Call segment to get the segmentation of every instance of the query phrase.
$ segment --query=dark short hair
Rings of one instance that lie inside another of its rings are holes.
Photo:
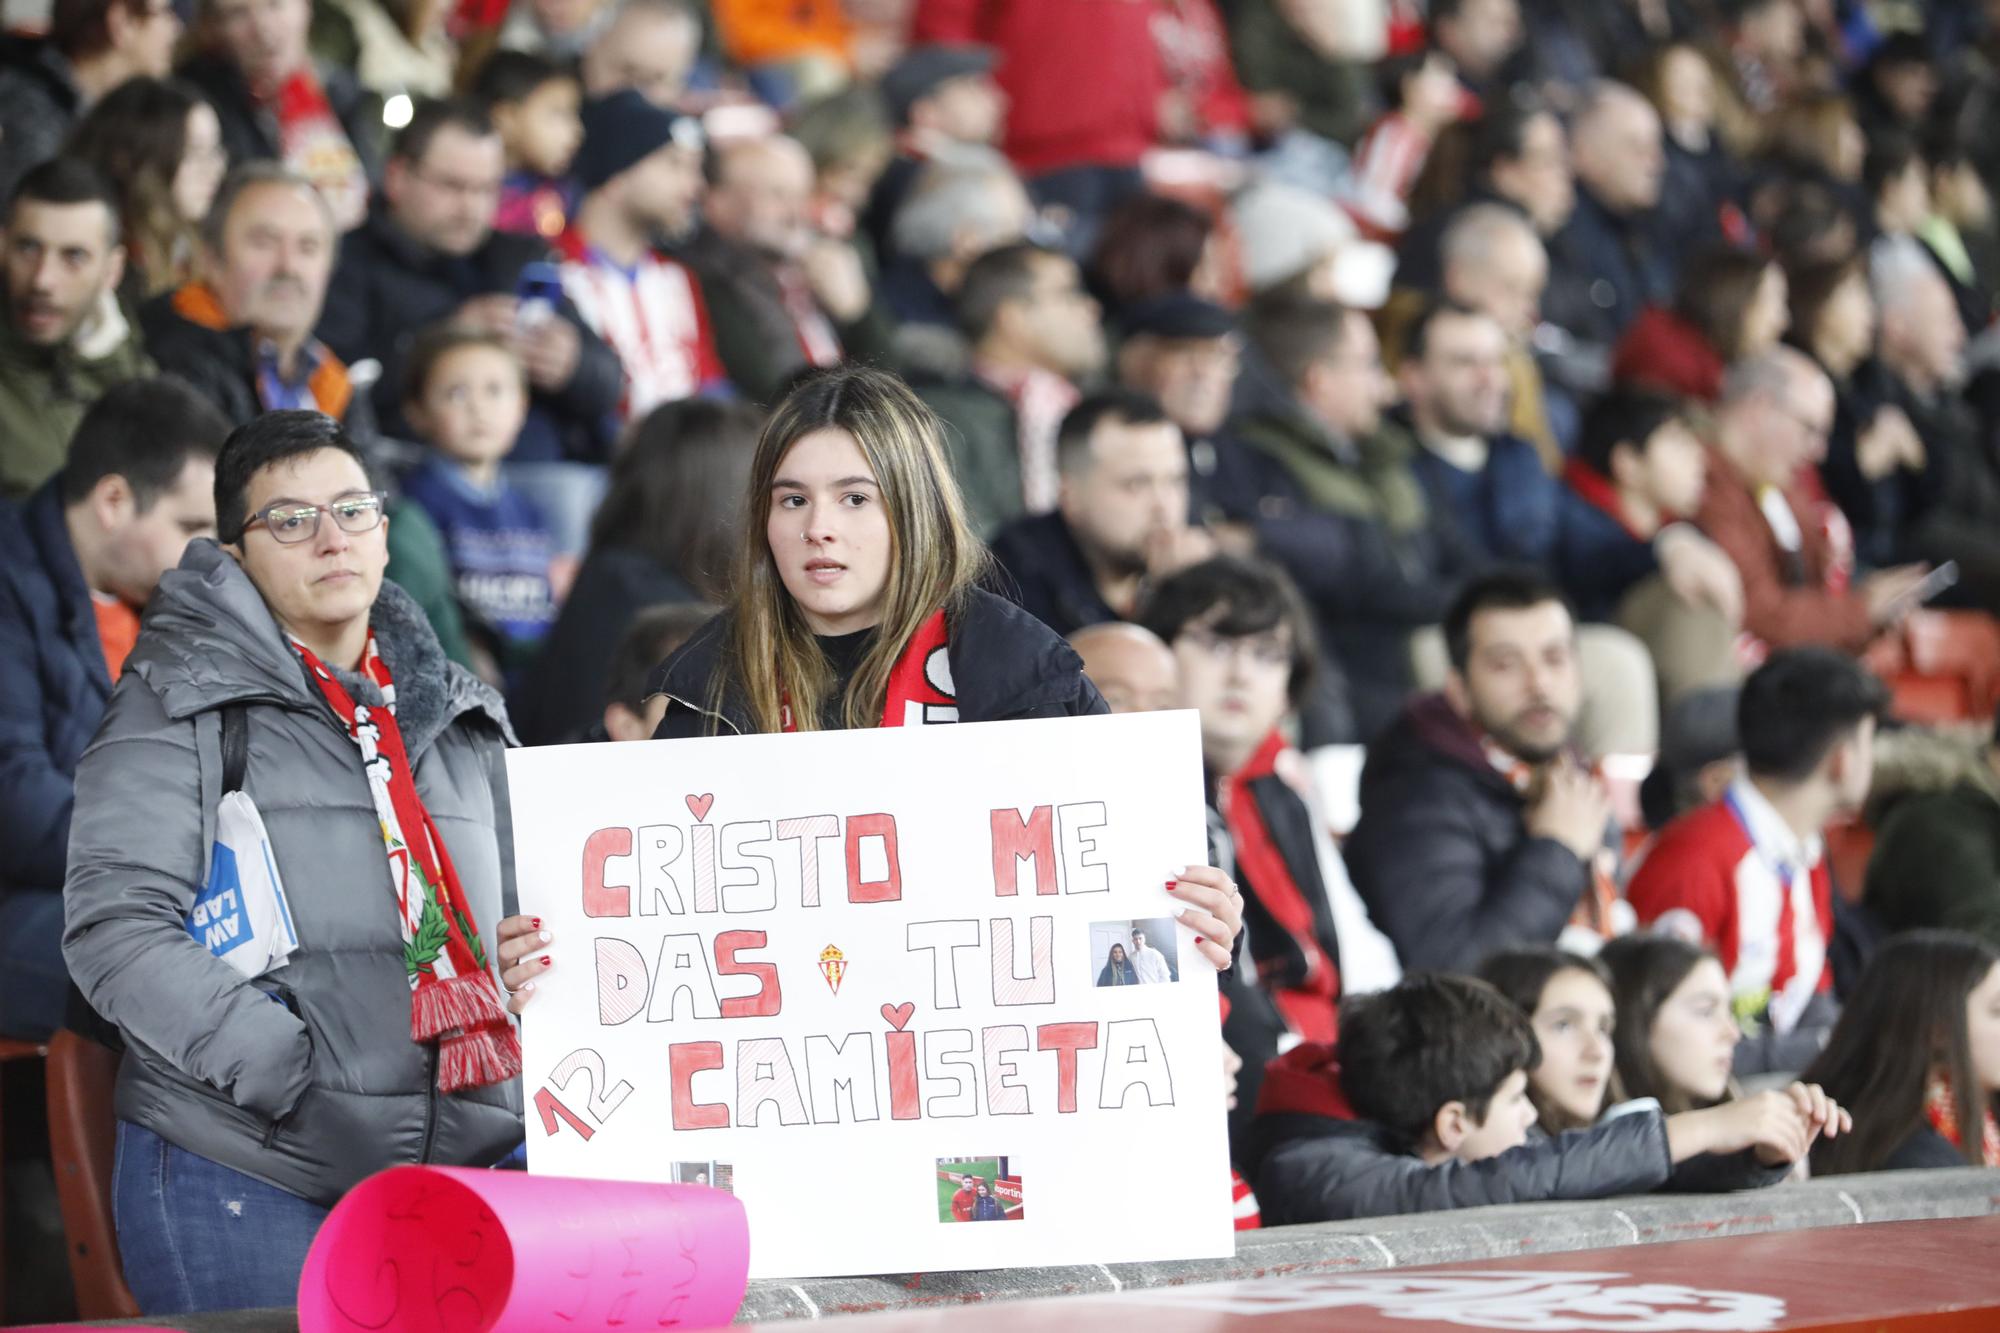
[[[66,462],[60,475],[59,494],[64,505],[80,503],[106,476],[122,476],[132,491],[137,509],[144,513],[177,482],[190,459],[215,460],[230,429],[229,421],[212,402],[177,376],[122,381],[106,390],[83,416],[71,440]]]
[[[1108,421],[1130,427],[1142,427],[1167,424],[1169,419],[1160,403],[1151,395],[1132,390],[1114,388],[1097,392],[1084,398],[1064,416],[1057,434],[1057,461],[1060,470],[1066,473],[1082,464],[1090,446],[1091,439],[1098,426]]]
[[[1539,1046],[1527,1016],[1490,984],[1469,977],[1417,972],[1387,990],[1343,1002],[1337,1048],[1341,1088],[1357,1114],[1381,1126],[1401,1149],[1413,1152],[1432,1129],[1438,1111],[1451,1101],[1461,1101],[1475,1123],[1483,1123],[1500,1086],[1516,1072],[1532,1071],[1540,1062]]]
[[[19,179],[7,206],[7,220],[10,225],[20,205],[25,202],[64,206],[94,203],[105,209],[110,244],[117,245],[122,233],[121,199],[115,189],[95,167],[80,157],[59,156],[37,164]]]
[[[998,247],[980,256],[968,267],[953,301],[954,316],[961,330],[971,341],[978,342],[991,330],[1003,306],[1012,301],[1025,299],[1032,293],[1037,262],[1046,257],[1062,258],[1060,252],[1029,242],[1017,242]]]
[[[1446,297],[1437,297],[1426,303],[1408,327],[1405,338],[1403,355],[1406,362],[1420,362],[1425,359],[1432,334],[1432,326],[1441,319],[1450,318],[1489,319],[1484,313],[1470,306]]]
[[[1292,642],[1292,665],[1288,680],[1288,695],[1295,708],[1306,698],[1318,666],[1319,648],[1311,615],[1291,579],[1279,567],[1261,559],[1225,555],[1214,557],[1174,573],[1151,587],[1134,619],[1169,645],[1193,622],[1214,615],[1206,628],[1224,638],[1242,638],[1289,626]]]
[[[715,607],[701,602],[659,604],[637,611],[616,644],[610,661],[604,701],[607,706],[617,704],[639,713],[643,709],[649,679],[663,661],[718,612]]]
[[[1524,568],[1503,568],[1484,575],[1468,583],[1448,609],[1443,626],[1450,663],[1462,674],[1470,662],[1472,623],[1479,614],[1489,611],[1519,611],[1553,602],[1561,605],[1574,621],[1575,612],[1567,597],[1557,585],[1539,572]]]
[[[506,354],[521,372],[525,386],[525,372],[508,341],[499,334],[447,322],[429,326],[417,334],[405,359],[401,376],[401,396],[406,406],[420,401],[440,363],[452,353],[470,347],[488,348]]]
[[[1747,678],[1740,692],[1737,717],[1746,766],[1751,774],[1795,783],[1810,776],[1829,753],[1867,718],[1882,719],[1887,713],[1891,696],[1881,681],[1854,658],[1826,647],[1808,646],[1779,650]]]
[[[1347,324],[1348,309],[1336,302],[1280,291],[1253,301],[1246,314],[1245,331],[1249,341],[1288,387],[1297,388],[1313,366],[1329,357],[1338,346]]]
[[[146,10],[145,0],[53,0],[49,16],[47,35],[50,45],[71,61],[99,54],[110,48],[109,14],[114,7],[122,8],[136,18]]]
[[[1100,297],[1116,310],[1184,290],[1195,274],[1215,225],[1213,217],[1179,198],[1142,192],[1121,203],[1107,216],[1088,265],[1092,283]]]
[[[1551,114],[1548,107],[1535,98],[1517,96],[1502,100],[1486,111],[1473,125],[1469,150],[1470,163],[1475,177],[1487,178],[1500,162],[1518,160],[1526,153],[1528,130],[1538,119]]]
[[[336,419],[317,411],[289,410],[264,413],[229,432],[216,462],[215,502],[219,540],[225,544],[241,541],[248,518],[247,495],[250,482],[259,471],[278,463],[327,449],[337,450],[352,457],[374,484],[366,458]]]
[[[1651,439],[1662,427],[1680,416],[1683,404],[1673,397],[1647,389],[1619,388],[1609,393],[1590,409],[1584,420],[1576,453],[1582,462],[1606,477],[1612,474],[1611,456],[1619,445],[1626,445],[1643,455]]]
[[[455,128],[472,137],[482,139],[494,136],[497,132],[485,107],[470,98],[419,98],[408,123],[393,138],[390,156],[412,164],[422,162],[438,134],[448,128]]]
[[[489,112],[496,106],[524,101],[542,87],[557,80],[577,82],[575,73],[545,56],[527,51],[502,50],[496,52],[482,64],[469,89],[471,97]]]
[[[746,403],[691,397],[658,406],[629,429],[611,466],[608,493],[591,522],[590,552],[619,550],[641,552],[685,582],[697,594],[715,601],[726,601],[732,564],[747,516],[743,501],[764,413]]]

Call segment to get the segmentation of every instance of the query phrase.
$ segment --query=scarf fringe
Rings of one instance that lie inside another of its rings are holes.
[[[494,1025],[509,1025],[510,1021],[491,975],[482,971],[420,984],[412,991],[412,1039],[421,1043],[445,1036],[455,1030],[470,1031]]]
[[[452,1094],[469,1088],[503,1083],[520,1075],[523,1067],[520,1043],[509,1023],[495,1027],[484,1027],[446,1037],[439,1044],[438,1088],[441,1093]]]

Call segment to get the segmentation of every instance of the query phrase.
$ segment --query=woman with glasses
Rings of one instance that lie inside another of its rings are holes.
[[[311,1240],[330,1205],[361,1178],[398,1163],[489,1165],[522,1139],[519,1046],[511,1019],[534,994],[526,956],[550,940],[531,919],[506,915],[514,900],[502,753],[510,732],[499,697],[445,657],[418,607],[382,574],[388,557],[383,502],[353,444],[329,416],[290,410],[266,414],[231,433],[216,464],[219,544],[197,540],[161,584],[95,741],[78,766],[64,953],[79,987],[128,1042],[118,1086],[114,1206],[125,1276],[147,1315],[292,1304]],[[240,859],[265,857],[282,889],[286,929],[245,939],[251,905],[227,894],[232,865],[242,900],[257,887]],[[213,851],[224,793],[240,790],[255,804],[265,836]],[[289,956],[263,964],[269,934],[295,939]]]

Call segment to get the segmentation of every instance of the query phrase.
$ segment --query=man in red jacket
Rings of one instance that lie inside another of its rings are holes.
[[[1817,1053],[1836,1015],[1828,953],[1833,933],[1832,890],[1821,831],[1830,820],[1859,809],[1872,779],[1874,734],[1889,700],[1884,686],[1855,660],[1828,649],[1807,647],[1779,652],[1747,679],[1738,702],[1738,724],[1746,772],[1716,801],[1671,824],[1633,877],[1627,895],[1642,924],[1678,933],[1715,951],[1729,974],[1736,1013],[1750,1037],[1735,1048],[1737,1075],[1800,1070]]]

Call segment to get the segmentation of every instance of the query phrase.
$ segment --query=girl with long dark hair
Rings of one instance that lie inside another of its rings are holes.
[[[1968,934],[1928,929],[1897,937],[1884,944],[1871,960],[1822,1053],[1805,1074],[1853,1109],[1858,1130],[1814,1149],[1812,1166],[1821,1174],[1970,1165],[2000,1166],[2000,955],[2000,950]]]

